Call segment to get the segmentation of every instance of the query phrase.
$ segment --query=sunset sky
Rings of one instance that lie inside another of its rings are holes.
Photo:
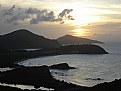
[[[100,40],[106,42],[121,42],[121,0],[0,0],[0,34],[2,35],[21,28],[25,28],[28,29],[34,33],[50,38],[56,38],[62,36],[66,34],[70,34],[76,36],[83,37]]]

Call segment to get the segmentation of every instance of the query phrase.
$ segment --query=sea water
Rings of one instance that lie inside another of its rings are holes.
[[[47,65],[49,66],[54,64],[63,63],[68,63],[70,66],[75,67],[78,69],[66,70],[51,70],[52,75],[57,79],[66,81],[72,83],[77,84],[83,86],[89,86],[87,87],[93,86],[100,83],[113,81],[113,80],[121,78],[121,44],[104,44],[99,46],[103,47],[108,53],[109,51],[109,54],[75,54],[63,55],[51,56],[36,58],[27,60],[20,63],[19,64],[27,66],[36,66]]]

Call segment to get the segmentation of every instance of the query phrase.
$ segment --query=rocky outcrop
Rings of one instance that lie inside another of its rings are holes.
[[[77,68],[71,67],[66,63],[59,63],[61,64],[57,64],[49,66],[50,69],[55,69],[64,70],[75,69]]]

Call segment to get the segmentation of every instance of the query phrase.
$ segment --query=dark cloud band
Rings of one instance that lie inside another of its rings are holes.
[[[45,10],[40,10],[36,8],[30,8],[26,9],[18,7],[17,8],[14,4],[10,9],[4,10],[1,11],[1,12],[5,18],[5,22],[8,23],[12,23],[17,24],[21,21],[23,21],[23,22],[27,19],[28,19],[30,24],[38,24],[40,22],[60,22],[60,24],[63,24],[64,22],[64,20],[74,20],[73,16],[70,15],[70,13],[74,10],[72,9],[65,9],[60,13],[59,13],[57,17],[54,12],[55,11],[51,11],[44,9]]]

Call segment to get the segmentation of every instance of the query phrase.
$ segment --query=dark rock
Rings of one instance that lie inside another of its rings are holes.
[[[103,80],[105,79],[99,78],[87,78],[84,80],[95,80],[96,81]]]
[[[114,80],[116,81],[102,83],[92,87],[86,88],[83,90],[81,91],[121,91],[121,79],[119,80]]]
[[[75,69],[74,67],[70,67],[67,63],[59,63],[61,64],[56,64],[48,67],[51,69],[55,69],[64,70]]]

